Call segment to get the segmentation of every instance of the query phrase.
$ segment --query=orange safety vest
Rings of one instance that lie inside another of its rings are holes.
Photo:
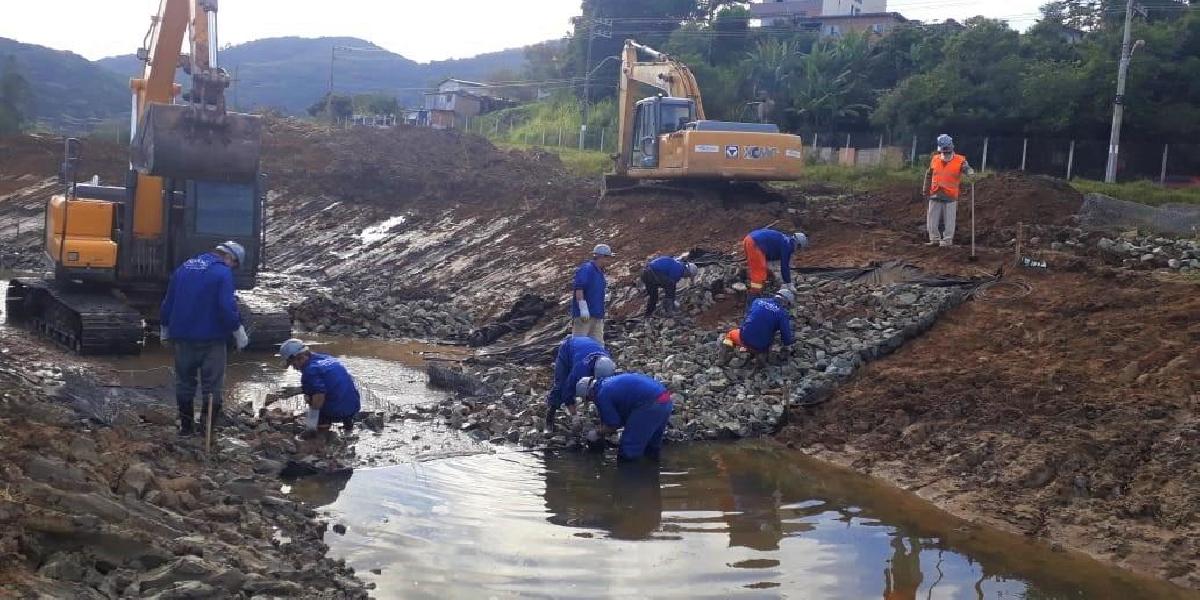
[[[950,198],[957,200],[960,195],[960,188],[962,173],[966,160],[963,155],[956,154],[948,161],[942,159],[940,153],[935,153],[931,161],[931,167],[932,175],[930,191],[931,196],[941,193]]]

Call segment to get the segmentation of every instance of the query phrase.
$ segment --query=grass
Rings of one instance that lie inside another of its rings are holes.
[[[575,174],[585,177],[597,177],[613,169],[613,162],[608,154],[597,151],[583,151],[573,148],[518,144],[502,142],[493,142],[499,147],[507,149],[518,149],[523,150],[538,149],[558,155],[566,167]]]
[[[915,190],[920,186],[922,174],[919,170],[884,168],[853,168],[835,165],[810,165],[805,166],[801,181],[778,183],[773,185],[785,188],[809,189],[827,187],[839,193],[854,194],[884,189],[911,187]]]
[[[1077,179],[1071,181],[1073,187],[1083,193],[1099,193],[1126,201],[1155,206],[1169,203],[1200,204],[1200,187],[1180,188],[1173,188],[1163,187],[1151,181],[1142,181],[1112,184],[1089,180]]]

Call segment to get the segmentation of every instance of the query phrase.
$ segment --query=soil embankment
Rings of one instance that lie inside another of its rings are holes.
[[[967,261],[968,248],[924,247],[924,202],[911,190],[884,190],[858,197],[793,192],[752,205],[657,195],[598,203],[598,183],[572,176],[552,154],[499,150],[477,137],[416,129],[327,131],[280,120],[270,126],[265,165],[271,176],[270,268],[314,281],[296,292],[298,318],[305,329],[389,338],[418,337],[464,341],[517,304],[539,307],[500,335],[467,371],[483,384],[441,411],[448,423],[498,443],[527,442],[551,368],[544,358],[562,333],[570,273],[596,242],[610,243],[620,257],[609,271],[614,323],[611,343],[627,364],[663,376],[705,412],[676,427],[700,437],[731,437],[771,430],[740,425],[786,413],[780,440],[832,461],[851,465],[912,489],[961,516],[1034,535],[1191,588],[1200,588],[1200,482],[1196,474],[1198,430],[1196,288],[1188,261],[1200,259],[1195,242],[1077,230],[1072,219],[1083,198],[1057,181],[1013,175],[986,177],[976,186],[978,262]],[[746,231],[765,226],[808,231],[814,247],[795,261],[805,267],[851,267],[899,259],[928,273],[983,279],[1005,271],[998,284],[966,287],[970,301],[946,303],[940,294],[910,291],[903,284],[828,282],[814,275],[800,282],[807,301],[795,310],[805,330],[803,350],[764,372],[709,369],[717,334],[737,321],[743,301],[727,285],[738,277],[736,250]],[[714,253],[702,285],[685,289],[683,317],[651,325],[624,320],[642,307],[634,281],[647,257],[696,248]],[[789,408],[800,380],[820,382],[824,404]],[[925,320],[932,325],[918,340],[879,351],[898,330],[919,333]],[[1047,261],[1048,270],[1012,267],[1018,244],[1023,256]],[[960,207],[958,241],[969,240],[969,212]],[[0,201],[0,217],[13,210]]]

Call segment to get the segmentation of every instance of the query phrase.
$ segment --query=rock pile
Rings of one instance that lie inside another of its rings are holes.
[[[391,339],[414,338],[436,340],[465,340],[474,327],[470,309],[459,302],[450,301],[443,297],[427,297],[413,300],[411,292],[362,282],[341,284],[331,290],[318,293],[291,308],[295,330]]]
[[[260,468],[258,451],[222,437],[211,455],[205,457],[201,438],[178,439],[171,424],[162,423],[151,405],[129,407],[146,414],[106,426],[75,411],[4,369],[0,369],[0,382],[6,390],[0,406],[7,418],[0,425],[0,474],[5,486],[0,498],[0,559],[10,568],[0,596],[94,598],[308,597],[366,598],[366,588],[343,562],[327,558],[323,535],[326,525],[317,521],[315,511],[279,494],[277,479]]]
[[[1200,271],[1200,240],[1192,239],[1174,239],[1162,237],[1140,236],[1135,231],[1112,239],[1104,236],[1094,243],[1099,250],[1110,258],[1119,261],[1122,266],[1133,269],[1150,269],[1167,268],[1185,272]]]
[[[666,436],[675,441],[761,436],[777,430],[788,407],[818,402],[865,363],[887,355],[932,326],[940,314],[964,300],[968,291],[962,287],[929,287],[913,284],[876,285],[814,277],[801,278],[796,284],[797,298],[793,322],[797,341],[791,349],[773,354],[771,364],[763,370],[748,366],[746,355],[737,356],[728,367],[715,366],[721,335],[740,321],[740,309],[716,329],[699,326],[696,319],[716,305],[736,299],[731,285],[738,280],[736,267],[717,265],[706,268],[697,281],[680,293],[681,315],[669,318],[612,322],[607,345],[621,370],[644,372],[669,385],[677,406]],[[444,403],[440,413],[446,424],[484,441],[517,443],[527,446],[577,446],[580,432],[595,419],[594,406],[579,420],[560,413],[555,430],[543,431],[548,366],[503,364],[475,372],[480,384],[474,388],[500,390],[497,394],[479,396],[460,394]]]

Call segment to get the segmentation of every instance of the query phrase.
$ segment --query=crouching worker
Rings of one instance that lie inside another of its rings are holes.
[[[590,337],[569,335],[560,345],[555,362],[555,369],[553,386],[547,398],[546,428],[550,429],[553,425],[555,415],[560,407],[566,406],[568,412],[573,416],[577,414],[575,399],[576,384],[584,377],[601,378],[613,375],[616,367],[603,344]]]
[[[285,365],[301,372],[300,392],[304,394],[309,407],[305,423],[306,432],[328,433],[331,425],[336,422],[342,423],[345,433],[353,430],[353,420],[360,410],[360,396],[353,379],[342,364],[336,359],[328,355],[312,352],[300,339],[289,339],[281,345],[279,355],[283,358]]]
[[[698,268],[696,264],[689,262],[685,262],[669,256],[659,256],[650,261],[641,276],[641,280],[646,287],[648,298],[645,316],[649,317],[653,315],[657,308],[660,288],[664,293],[665,299],[664,312],[669,315],[677,311],[676,295],[678,283],[685,277],[693,278],[698,274]]]
[[[731,330],[724,336],[718,357],[718,364],[725,367],[738,349],[750,352],[760,366],[767,366],[770,348],[778,331],[784,346],[791,346],[794,341],[789,310],[795,301],[795,294],[787,288],[780,290],[773,298],[761,298],[753,301],[741,327]]]
[[[576,394],[586,401],[594,401],[602,424],[587,434],[588,444],[597,444],[605,437],[623,427],[619,445],[619,459],[626,461],[636,460],[645,456],[657,459],[661,451],[663,436],[673,409],[671,394],[663,384],[651,377],[636,373],[625,373],[602,379],[582,378],[577,385]]]

